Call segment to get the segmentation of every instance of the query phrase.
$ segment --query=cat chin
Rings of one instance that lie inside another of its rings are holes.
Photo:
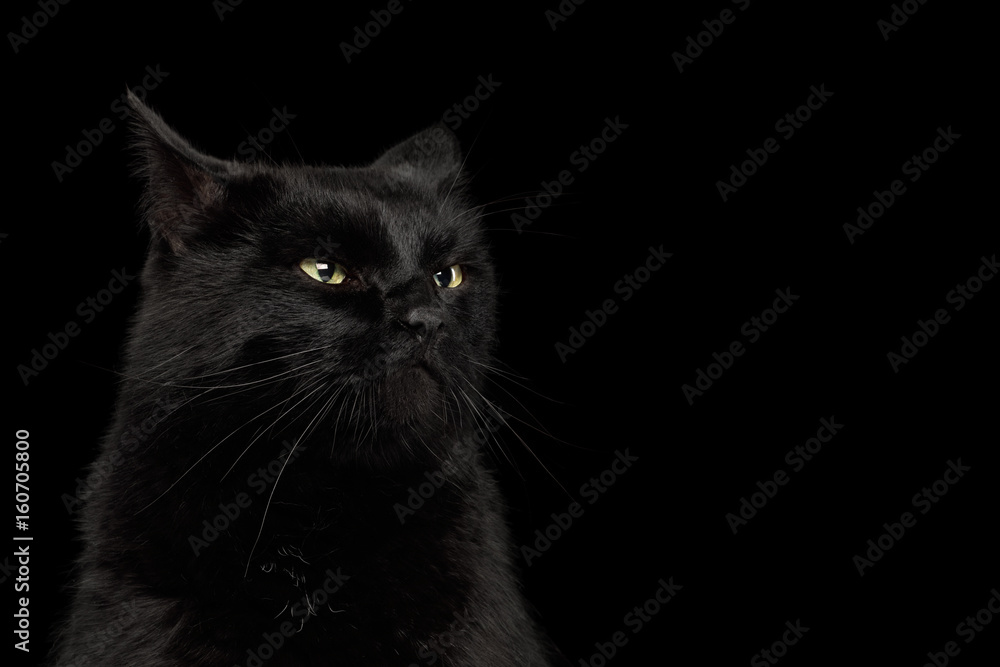
[[[445,412],[440,378],[430,367],[422,362],[389,374],[381,386],[379,402],[384,420],[403,426],[417,426],[430,420],[443,421]]]

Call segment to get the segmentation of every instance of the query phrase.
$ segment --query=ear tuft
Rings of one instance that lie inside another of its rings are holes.
[[[171,251],[177,254],[185,250],[188,240],[207,223],[206,211],[224,199],[226,182],[237,172],[234,164],[205,155],[196,150],[129,89],[127,99],[130,110],[131,150],[134,155],[133,174],[144,181],[145,190],[142,200],[143,215],[155,239],[165,241]]]
[[[371,166],[386,169],[405,179],[422,182],[432,188],[449,187],[459,176],[463,164],[459,142],[456,136],[441,124],[436,124],[414,135],[385,151]]]

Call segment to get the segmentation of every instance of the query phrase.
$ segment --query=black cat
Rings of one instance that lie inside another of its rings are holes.
[[[132,95],[131,104],[138,174],[145,181],[144,214],[152,235],[138,311],[131,326],[115,417],[92,473],[81,522],[84,542],[68,621],[58,640],[55,665],[382,666],[543,666],[562,661],[537,628],[517,585],[501,499],[479,449],[501,418],[480,392],[494,340],[497,287],[484,233],[463,192],[458,140],[442,127],[432,127],[389,149],[369,166],[354,168],[245,164],[203,156]]]

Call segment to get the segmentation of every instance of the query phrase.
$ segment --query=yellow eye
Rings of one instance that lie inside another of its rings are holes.
[[[432,276],[435,283],[440,287],[453,288],[458,286],[463,281],[463,273],[460,265],[456,264],[442,271],[436,273]]]
[[[347,277],[347,273],[343,266],[334,262],[326,260],[318,260],[314,258],[309,258],[301,261],[299,265],[302,270],[313,279],[328,284],[341,284]]]

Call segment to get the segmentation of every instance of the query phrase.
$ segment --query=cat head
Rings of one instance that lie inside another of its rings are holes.
[[[197,392],[199,403],[240,420],[267,411],[242,427],[249,435],[268,429],[290,439],[327,438],[332,448],[373,457],[404,456],[465,423],[472,424],[481,405],[481,376],[494,342],[497,287],[487,242],[477,212],[464,195],[461,155],[456,137],[442,126],[431,127],[389,148],[370,164],[358,167],[282,165],[219,159],[199,152],[138,99],[130,96],[136,174],[143,182],[142,214],[152,236],[141,279],[142,296],[129,347],[130,374],[140,379],[155,377],[158,386]]]

